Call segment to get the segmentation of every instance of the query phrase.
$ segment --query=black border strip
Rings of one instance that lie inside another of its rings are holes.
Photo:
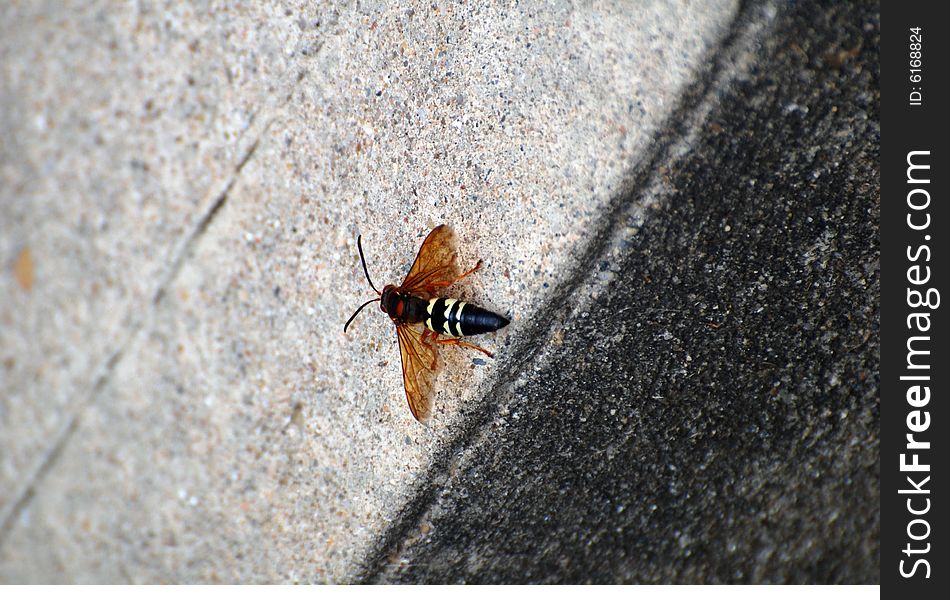
[[[942,80],[947,74],[949,34],[936,2],[890,2],[882,6],[881,49],[881,409],[881,580],[883,597],[921,598],[936,597],[942,575],[946,574],[946,549],[937,539],[944,528],[941,501],[944,496],[936,489],[943,479],[947,450],[941,447],[939,433],[947,430],[943,402],[948,398],[946,308],[912,308],[907,300],[915,301],[914,292],[926,293],[929,287],[947,293],[947,260],[948,212],[946,208],[950,157],[946,145],[948,98]],[[908,402],[908,391],[915,385],[929,386],[931,395],[928,405],[915,407]],[[929,183],[908,183],[908,153],[915,151],[931,152],[913,155],[915,164],[930,163],[929,176],[923,169],[910,172],[913,179],[929,179]],[[930,369],[908,369],[908,340],[914,336],[923,336],[911,344],[915,350],[930,350],[930,355],[916,355],[912,360],[920,365],[928,362]],[[931,450],[907,450],[907,435],[912,433],[918,441],[932,442]],[[930,471],[901,471],[901,460],[912,464],[916,452],[919,463],[929,465]],[[921,51],[920,82],[911,81],[913,51]],[[927,312],[933,318],[929,331],[921,331],[922,322],[909,315]],[[928,207],[920,210],[908,209],[908,199],[922,206],[926,193],[932,198]],[[908,277],[923,278],[928,266],[933,277],[925,284],[910,284]],[[908,224],[908,216],[918,225],[924,222],[929,213],[930,227],[916,232]],[[920,27],[921,48],[913,47],[911,27]],[[929,425],[924,431],[911,432],[926,419],[917,410],[929,413]],[[919,105],[911,105],[913,91],[921,92]],[[931,381],[900,379],[925,374]],[[929,493],[909,494],[914,484]],[[924,513],[912,516],[909,509]]]

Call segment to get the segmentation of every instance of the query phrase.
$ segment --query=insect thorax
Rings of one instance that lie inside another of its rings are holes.
[[[394,320],[400,323],[416,323],[424,320],[428,316],[426,312],[426,301],[422,298],[401,292],[396,288],[392,286],[387,286],[383,291],[381,298],[381,309],[385,312]]]

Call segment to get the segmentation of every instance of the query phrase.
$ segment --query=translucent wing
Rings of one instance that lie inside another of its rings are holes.
[[[431,394],[437,363],[437,355],[434,345],[421,341],[422,331],[417,330],[406,324],[396,324],[402,362],[404,386],[409,406],[414,417],[420,422],[424,422],[429,418],[431,411]]]
[[[456,262],[456,243],[453,231],[447,225],[440,225],[431,231],[422,244],[414,263],[400,287],[403,291],[410,293],[431,295],[438,289],[446,286],[457,278],[460,274]]]

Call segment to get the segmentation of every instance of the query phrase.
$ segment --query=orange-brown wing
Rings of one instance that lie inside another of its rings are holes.
[[[406,324],[396,324],[402,362],[404,386],[409,406],[414,417],[420,422],[424,422],[430,417],[432,400],[431,395],[437,364],[437,356],[434,344],[426,343],[421,339],[422,332]]]
[[[456,259],[456,245],[454,233],[449,227],[443,224],[433,229],[425,239],[411,268],[400,288],[404,291],[410,293],[430,295],[440,288],[444,287],[455,280],[459,275]]]

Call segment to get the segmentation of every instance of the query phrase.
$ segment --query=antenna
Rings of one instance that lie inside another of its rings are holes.
[[[381,294],[375,286],[371,280],[368,271],[363,251],[361,245],[361,235],[359,234],[357,242],[361,260],[365,275],[367,279],[371,286],[377,294]]]
[[[371,303],[379,301],[379,297],[375,299],[372,299],[366,302],[359,307],[347,321],[344,327],[344,333],[345,333],[349,325],[355,318],[364,307]]]
[[[369,304],[381,300],[381,293],[376,288],[369,276],[364,254],[361,244],[361,235],[358,235],[357,243],[362,264],[366,278],[373,290],[378,294],[380,294],[380,298],[372,299],[362,304],[347,321],[344,327],[344,333],[345,333],[349,325],[361,311],[364,308]]]

